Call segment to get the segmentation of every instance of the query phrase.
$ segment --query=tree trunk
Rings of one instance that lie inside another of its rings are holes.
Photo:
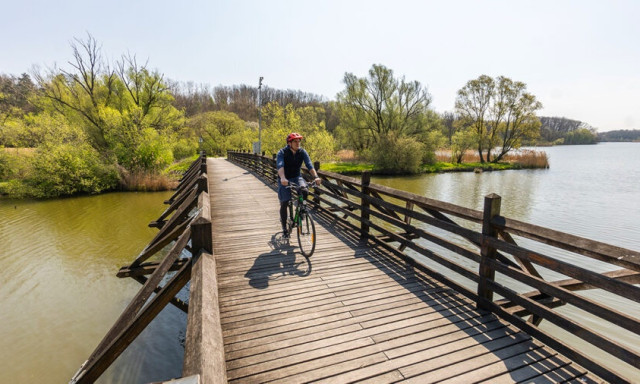
[[[478,147],[478,152],[481,164],[482,163],[486,162],[484,160],[483,154],[482,147],[480,144]]]

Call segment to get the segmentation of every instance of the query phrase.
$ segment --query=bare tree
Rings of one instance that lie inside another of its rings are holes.
[[[64,114],[69,110],[78,115],[87,122],[89,126],[87,130],[92,141],[92,145],[97,149],[101,149],[106,146],[105,131],[105,124],[98,111],[100,107],[108,105],[113,94],[116,77],[115,73],[108,65],[103,63],[101,55],[101,49],[93,37],[89,33],[86,40],[75,39],[71,44],[74,60],[68,62],[74,70],[70,71],[51,69],[45,74],[36,73],[35,76],[43,96],[50,101],[50,105],[56,110]]]

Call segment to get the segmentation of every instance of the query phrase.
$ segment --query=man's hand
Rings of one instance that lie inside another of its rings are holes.
[[[319,186],[323,183],[322,182],[321,178],[317,177],[314,180],[314,181],[318,187]]]
[[[281,178],[281,183],[284,187],[285,186],[289,185],[289,181],[287,179],[283,178]]]

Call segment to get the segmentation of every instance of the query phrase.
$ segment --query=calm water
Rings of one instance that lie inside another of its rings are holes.
[[[99,196],[73,198],[47,201],[0,201],[0,379],[0,383],[67,383],[97,345],[138,290],[141,285],[131,279],[118,279],[115,275],[119,268],[130,263],[158,231],[146,225],[159,216],[170,193],[113,193]],[[98,381],[105,383],[123,382],[132,383],[165,379],[180,376],[186,315],[169,305]]]
[[[165,207],[162,203],[171,193],[120,193],[47,201],[0,201],[0,383],[66,383],[90,354],[141,286],[131,279],[119,279],[114,276],[120,267],[131,262],[158,231],[146,225],[158,217]],[[550,155],[551,168],[547,170],[439,174],[405,178],[374,178],[374,182],[475,209],[481,209],[484,195],[496,193],[502,196],[502,215],[640,251],[640,144],[609,143],[600,145],[543,148]],[[150,326],[98,381],[104,383],[145,383],[180,376],[181,372],[186,315],[169,305]],[[626,312],[640,318],[640,304],[615,302],[613,306],[623,306]],[[623,340],[640,351],[640,341],[617,331],[612,337]],[[640,377],[639,371],[621,367],[629,377]],[[570,339],[571,335],[559,335],[564,339]]]

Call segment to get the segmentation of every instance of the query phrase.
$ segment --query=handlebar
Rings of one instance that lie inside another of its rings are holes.
[[[302,187],[298,184],[294,182],[289,181],[289,184],[286,186],[284,187],[289,188],[293,188],[297,189]],[[317,187],[318,185],[314,179],[313,181],[307,184],[306,186],[309,187]]]

